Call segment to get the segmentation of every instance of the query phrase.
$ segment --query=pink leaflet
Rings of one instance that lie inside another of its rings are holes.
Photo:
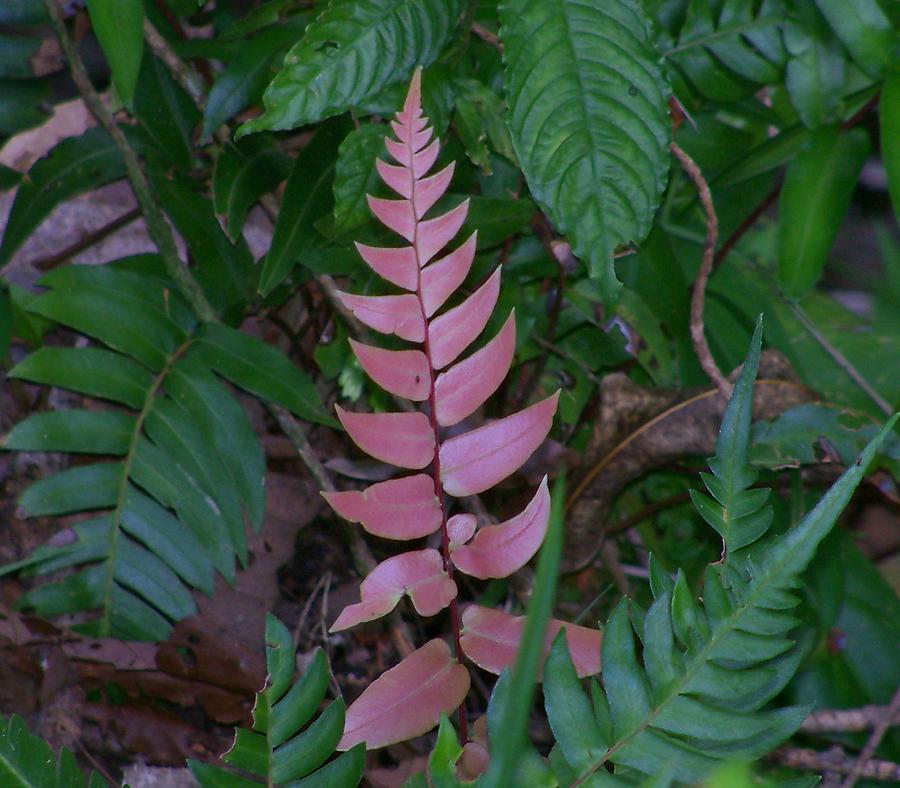
[[[474,515],[466,513],[453,515],[449,519],[447,525],[448,534],[451,545],[463,545],[470,540],[475,532],[477,520]]]
[[[411,199],[412,195],[412,179],[411,174],[408,168],[402,166],[390,164],[380,159],[376,159],[376,168],[384,182],[392,189],[405,199]]]
[[[446,191],[452,179],[456,164],[452,162],[435,174],[416,182],[414,199],[413,200],[416,214],[420,219],[429,210]]]
[[[455,566],[464,573],[481,579],[506,577],[519,569],[533,557],[542,543],[549,523],[550,507],[550,497],[545,476],[534,497],[525,509],[518,515],[502,523],[480,529],[470,544],[451,548],[451,557]]]
[[[433,320],[429,327],[429,335],[431,359],[435,369],[441,369],[454,361],[459,355],[483,330],[489,319],[499,295],[501,270],[499,266],[485,283],[462,303]]]
[[[436,161],[440,148],[439,140],[435,139],[432,143],[412,157],[412,170],[415,178],[420,178],[426,174],[432,167]]]
[[[444,490],[449,494],[458,497],[479,493],[495,485],[520,467],[543,442],[551,427],[559,395],[558,391],[549,397],[517,413],[461,435],[448,439],[440,447],[441,478]]]
[[[411,201],[404,199],[397,200],[377,198],[366,194],[369,207],[378,219],[390,229],[404,237],[407,241],[412,242],[416,239],[416,220]]]
[[[423,401],[429,398],[431,383],[431,375],[426,356],[420,350],[410,350],[392,351],[363,344],[350,339],[350,344],[356,356],[366,373],[383,388],[396,395],[414,401]]]
[[[453,658],[446,643],[440,639],[433,639],[375,680],[347,710],[343,737],[337,746],[338,750],[344,751],[365,740],[368,750],[409,739],[427,732],[437,725],[442,713],[450,714],[462,703],[469,689],[470,681],[468,670]]]
[[[339,291],[336,293],[343,304],[362,322],[371,328],[386,334],[392,333],[404,339],[414,342],[424,342],[425,326],[418,298],[411,294],[382,296],[369,296],[355,295]]]
[[[485,670],[498,675],[515,661],[526,617],[514,617],[500,610],[471,605],[465,610],[462,617],[463,627],[461,645],[466,656]],[[581,678],[599,673],[601,669],[600,658],[602,634],[599,630],[551,619],[548,624],[544,645],[544,658],[548,654],[553,641],[560,629],[565,628],[567,642],[577,675]]]
[[[469,202],[467,198],[459,205],[444,214],[432,219],[420,222],[416,235],[416,244],[420,266],[424,266],[436,254],[458,233],[464,222],[469,208]],[[380,214],[375,213],[381,218]]]
[[[392,248],[375,247],[357,243],[355,245],[363,260],[378,274],[393,284],[410,291],[417,290],[418,268],[415,251],[412,246]]]
[[[424,268],[421,275],[421,288],[426,317],[430,318],[444,303],[449,296],[458,289],[468,274],[473,261],[477,243],[477,231],[475,231],[461,246]]]
[[[417,474],[374,484],[362,491],[324,492],[320,493],[339,515],[352,522],[360,522],[365,530],[374,535],[390,539],[407,540],[418,538],[432,533],[442,526],[442,514],[438,500],[435,495],[433,478],[425,474]]]
[[[357,413],[344,410],[336,405],[335,409],[342,424],[354,442],[364,451],[375,458],[404,468],[422,469],[434,459],[434,433],[427,416],[422,413]]]
[[[451,426],[463,420],[483,404],[497,389],[508,373],[516,347],[516,330],[514,311],[497,335],[476,353],[439,375],[435,383],[435,410],[438,423],[442,426]]]
[[[418,613],[423,616],[432,616],[447,607],[457,594],[457,586],[443,569],[443,559],[437,550],[429,548],[422,550],[407,552],[389,558],[376,566],[360,584],[361,602],[346,606],[328,631],[335,632],[382,617],[392,610],[404,595],[408,595]]]

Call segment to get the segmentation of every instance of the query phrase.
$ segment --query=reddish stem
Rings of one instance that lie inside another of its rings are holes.
[[[415,235],[412,243],[416,259],[417,273],[416,295],[419,303],[424,327],[424,337],[423,350],[427,360],[430,382],[428,402],[430,412],[428,416],[433,431],[435,448],[432,469],[435,495],[439,501],[442,519],[441,528],[441,552],[444,568],[451,580],[453,579],[453,566],[450,554],[450,543],[448,530],[446,502],[441,482],[440,443],[439,427],[436,416],[435,387],[435,370],[431,355],[429,325],[422,290],[422,262],[419,256],[418,237],[418,226],[421,219],[415,207],[416,179],[410,166],[411,191],[409,200],[415,215]],[[455,596],[449,607],[455,650],[455,655],[458,662],[462,662],[463,653],[461,645],[461,623],[457,598]],[[458,709],[460,737],[463,746],[468,742],[468,728],[466,707],[464,698]],[[408,142],[410,163],[414,160],[414,151],[412,147],[414,136],[414,125],[411,121]]]

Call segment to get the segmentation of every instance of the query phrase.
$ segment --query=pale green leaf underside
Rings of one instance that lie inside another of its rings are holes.
[[[639,5],[628,0],[599,3],[582,0],[506,0],[500,10],[510,128],[513,144],[533,195],[574,248],[575,254],[587,262],[591,276],[601,281],[607,299],[620,288],[613,271],[613,250],[617,244],[641,241],[648,232],[666,182],[670,125],[667,112],[668,86],[651,48],[648,23]]]
[[[414,67],[432,63],[453,34],[459,11],[458,0],[332,0],[324,12],[309,26],[303,39],[288,53],[283,67],[266,90],[264,97],[265,115],[242,125],[237,136],[262,130],[284,130],[316,122],[341,113],[375,95],[388,86],[408,79]]]

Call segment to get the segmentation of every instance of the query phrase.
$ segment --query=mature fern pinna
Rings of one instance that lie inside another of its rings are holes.
[[[424,733],[465,700],[471,678],[461,660],[463,653],[482,667],[499,673],[514,657],[522,622],[504,613],[471,606],[460,618],[454,570],[480,578],[505,577],[523,566],[541,546],[547,527],[551,503],[546,477],[525,510],[506,522],[477,530],[475,517],[466,513],[449,516],[445,495],[470,496],[491,488],[519,468],[546,437],[555,413],[559,392],[515,414],[444,440],[440,429],[456,425],[479,408],[498,387],[509,370],[515,348],[515,317],[511,313],[500,331],[478,351],[458,363],[458,356],[482,333],[498,300],[500,268],[457,306],[434,316],[468,276],[476,249],[476,232],[450,253],[437,257],[459,231],[468,211],[468,200],[436,218],[423,218],[448,189],[455,168],[452,163],[430,176],[440,148],[421,110],[419,71],[415,73],[403,108],[392,123],[397,139],[384,140],[397,165],[377,160],[378,173],[400,199],[369,198],[369,205],[379,220],[409,243],[396,249],[356,245],[364,260],[381,276],[406,292],[400,295],[364,296],[341,293],[342,302],[367,326],[421,345],[421,349],[387,350],[355,342],[351,345],[362,367],[379,385],[396,396],[427,404],[426,412],[363,414],[337,408],[338,417],[355,443],[368,454],[393,465],[421,472],[379,483],[365,490],[323,493],[336,512],[375,535],[409,541],[441,531],[441,547],[406,551],[379,564],[360,585],[361,601],[345,608],[332,627],[332,632],[385,616],[407,594],[420,615],[432,616],[449,606],[456,657],[441,638],[431,640],[374,682],[348,710],[341,750],[364,740],[371,749]],[[567,625],[568,640],[584,675],[599,670],[599,632]],[[461,708],[460,723],[465,738],[465,713]],[[553,634],[564,625],[554,621]]]

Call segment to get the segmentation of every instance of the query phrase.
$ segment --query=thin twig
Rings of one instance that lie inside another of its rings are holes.
[[[69,35],[56,0],[44,0],[44,4],[69,64],[72,78],[89,111],[108,132],[121,155],[126,168],[127,176],[146,222],[149,235],[156,245],[165,265],[167,273],[187,300],[202,322],[216,321],[216,314],[199,284],[181,261],[173,234],[161,211],[153,189],[141,166],[136,153],[92,84],[82,61]]]
[[[706,214],[706,240],[700,268],[692,292],[690,315],[690,331],[693,345],[701,366],[726,400],[731,396],[732,387],[715,362],[705,336],[704,325],[704,307],[706,286],[712,270],[718,236],[718,222],[709,186],[697,164],[676,142],[672,140],[670,148],[696,187],[700,201]]]
[[[765,213],[778,197],[784,181],[780,180],[757,206],[742,222],[729,237],[714,256],[714,266],[718,266],[724,260],[737,244],[740,239],[748,232]]]
[[[487,28],[479,23],[475,22],[471,25],[471,29],[474,34],[484,42],[502,52],[503,51],[503,47],[497,35]]]
[[[811,712],[801,725],[800,731],[806,733],[816,733],[829,731],[850,732],[873,729],[886,718],[893,724],[900,724],[900,709],[891,715],[889,706],[867,705],[858,708],[848,709],[827,709]]]
[[[107,224],[89,233],[60,251],[35,260],[30,264],[33,268],[43,271],[51,270],[72,257],[96,245],[109,236],[141,217],[141,212],[138,207],[118,217]]]
[[[206,103],[205,86],[201,77],[184,61],[179,57],[149,19],[145,17],[144,24],[144,39],[151,51],[167,68],[178,83],[188,94],[201,110],[205,110]]]
[[[865,770],[870,764],[875,763],[873,757],[879,745],[900,711],[900,687],[898,687],[889,705],[868,739],[863,749],[860,753],[852,769],[842,784],[842,788],[852,788],[861,776],[865,776]],[[897,767],[891,779],[900,780],[900,767]]]
[[[859,760],[848,757],[840,747],[834,747],[824,752],[811,749],[783,747],[776,750],[768,756],[767,760],[794,769],[815,771],[821,773],[830,771],[842,774],[850,774],[856,770]],[[859,777],[888,781],[900,781],[900,764],[878,759],[871,759],[862,764]]]

